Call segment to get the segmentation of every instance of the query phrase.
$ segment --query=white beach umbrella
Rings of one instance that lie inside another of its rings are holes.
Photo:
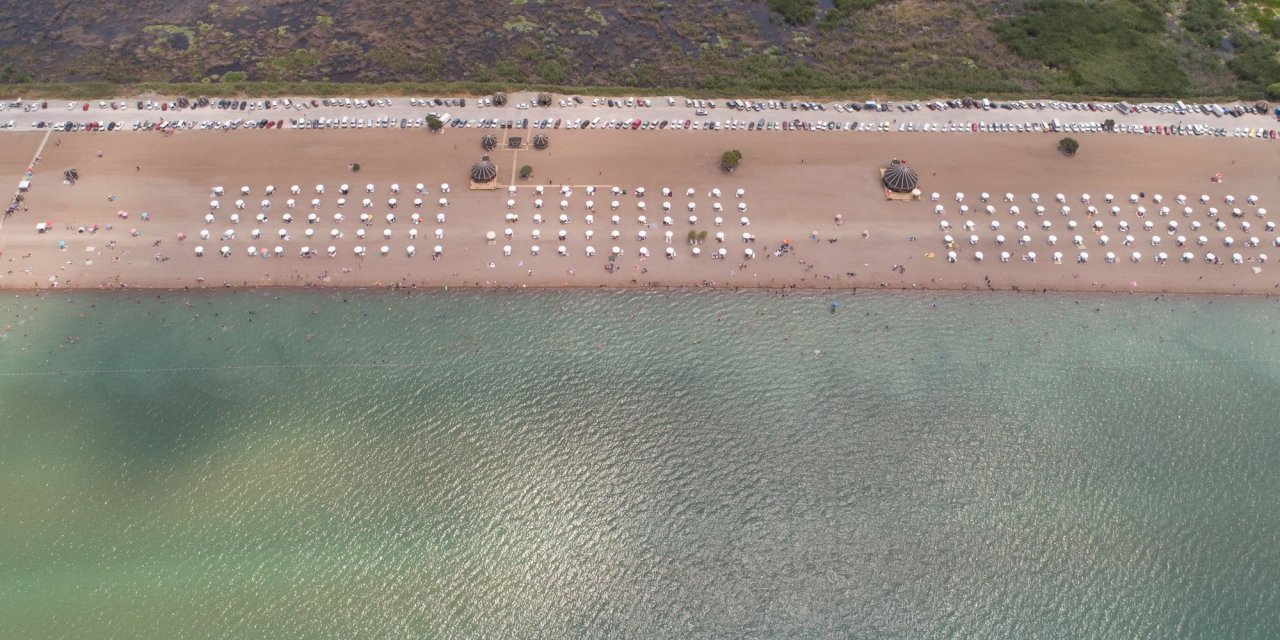
[[[221,246],[220,252],[223,257],[229,257],[231,253],[230,247],[226,246]]]
[[[196,246],[194,250],[196,256],[200,256],[201,257],[203,256],[205,251],[203,246]]]
[[[1056,251],[1051,254],[1051,262],[1054,264],[1061,264],[1062,262],[1063,255],[1060,251]]]
[[[229,220],[232,224],[237,224],[240,222],[240,218],[238,214],[232,214],[230,215]]]
[[[585,250],[586,256],[590,257],[595,255],[597,250],[592,246],[588,245]]]
[[[979,262],[983,261],[984,257],[983,253],[980,251],[975,251],[973,255],[974,259]]]
[[[594,216],[590,214],[587,214],[584,218],[584,222],[588,225],[590,225],[594,224]]]
[[[1049,234],[1046,239],[1047,244],[1051,246],[1056,244],[1057,240],[1056,235]]]
[[[1001,262],[1009,262],[1010,258],[1010,253],[1006,251],[1001,251],[1000,258]]]

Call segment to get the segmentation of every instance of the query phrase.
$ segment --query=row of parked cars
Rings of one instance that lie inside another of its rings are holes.
[[[426,126],[425,118],[403,118],[397,119],[388,117],[374,118],[361,118],[344,116],[340,118],[322,118],[290,119],[293,128],[310,129],[324,129],[353,128],[357,129],[372,128],[422,128]]]

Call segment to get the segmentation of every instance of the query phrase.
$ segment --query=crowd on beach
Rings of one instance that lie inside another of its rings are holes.
[[[422,183],[415,184],[412,200],[404,204],[410,209],[407,228],[397,232],[400,186],[396,182],[387,187],[385,204],[373,200],[379,189],[372,183],[365,185],[359,203],[347,201],[353,190],[346,183],[337,188],[337,199],[325,203],[326,185],[315,184],[307,213],[295,215],[303,189],[298,185],[291,186],[278,222],[283,225],[272,235],[255,226],[245,234],[238,229],[240,224],[264,225],[272,222],[274,185],[266,186],[255,208],[245,201],[254,191],[245,184],[230,213],[222,213],[225,188],[214,186],[204,222],[208,226],[224,220],[229,226],[219,233],[205,226],[196,233],[200,241],[250,241],[240,251],[225,243],[217,250],[224,258],[238,252],[257,258],[281,257],[294,251],[285,249],[285,243],[299,243],[297,257],[339,256],[338,244],[329,244],[324,250],[311,248],[312,243],[335,242],[354,237],[351,253],[361,258],[374,251],[365,242],[383,241],[376,253],[385,256],[394,253],[412,258],[417,252],[414,242],[422,238],[418,225],[435,223],[431,238],[437,242],[431,253],[433,259],[444,255],[446,212],[423,215],[423,208],[442,209],[450,205],[447,196],[428,203],[423,200],[430,190]],[[530,244],[521,252],[536,256],[542,252],[541,242],[554,242],[556,254],[569,257],[570,222],[581,221],[584,246],[574,252],[590,257],[598,253],[592,242],[609,243],[608,255],[618,258],[626,254],[623,228],[634,225],[639,228],[625,233],[625,239],[641,244],[634,252],[640,260],[652,255],[645,241],[661,239],[666,246],[661,255],[675,260],[680,253],[673,244],[688,243],[691,256],[702,255],[701,245],[709,239],[720,246],[728,241],[725,231],[697,231],[708,226],[725,227],[727,212],[720,189],[715,188],[706,194],[712,216],[699,227],[698,206],[694,188],[685,189],[681,224],[675,221],[674,191],[667,187],[661,188],[662,201],[649,207],[644,186],[635,188],[585,186],[579,189],[586,199],[579,205],[570,204],[576,188],[567,186],[559,187],[558,214],[542,214],[553,206],[543,185],[528,190],[534,197],[518,204],[519,188],[509,187],[501,234],[496,227],[485,234],[485,243],[496,246],[499,234],[508,242],[517,238],[516,228],[523,217],[532,225],[527,234]],[[744,244],[754,243],[756,238],[747,228],[751,225],[744,189],[737,189],[729,206],[736,218],[727,224],[742,227],[741,239]],[[728,257],[728,250],[722,246],[709,253],[714,260]],[[623,219],[623,196],[629,195],[625,209],[635,210],[634,218]],[[500,249],[503,256],[512,256],[516,249],[507,243]],[[250,222],[239,213],[251,208],[257,211]],[[192,247],[198,257],[208,252],[202,243]],[[407,245],[393,251],[392,240],[408,241]],[[755,258],[755,248],[745,247],[743,257]],[[686,222],[688,227],[677,240],[675,231]],[[451,186],[442,183],[439,193],[448,194]],[[517,207],[534,211],[525,215],[516,212]],[[550,228],[553,216],[559,227],[553,232]],[[320,213],[327,208],[335,213]]]
[[[1219,205],[1206,193],[1193,202],[1180,193],[1169,204],[1161,194],[1133,193],[1123,201],[1108,193],[1096,207],[1088,192],[1072,198],[1060,193],[1043,205],[1038,193],[1032,193],[1024,200],[1006,192],[997,206],[988,192],[980,193],[973,208],[965,204],[967,195],[958,191],[947,205],[936,191],[929,197],[939,221],[940,242],[948,262],[956,263],[963,252],[979,263],[985,259],[984,247],[1005,264],[1013,259],[1034,263],[1041,259],[1035,248],[1048,252],[1047,262],[1060,265],[1065,260],[1083,264],[1093,259],[1089,250],[1102,252],[1097,257],[1109,265],[1124,261],[1140,264],[1145,258],[1163,265],[1173,261],[1185,263],[1201,260],[1213,264],[1249,265],[1257,274],[1269,258],[1263,251],[1267,246],[1280,248],[1280,235],[1257,196],[1251,195],[1239,203],[1234,195],[1226,195]],[[947,216],[957,214],[962,222],[953,223]],[[1064,246],[1075,253],[1068,258],[1061,250]]]

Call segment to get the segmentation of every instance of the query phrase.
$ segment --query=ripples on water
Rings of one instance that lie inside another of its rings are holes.
[[[402,294],[348,293],[21,297],[0,301],[0,464],[0,635],[15,637],[1083,637],[1262,637],[1280,628],[1280,479],[1280,344],[1274,333],[1276,303],[1261,300],[839,294],[835,312],[821,294],[600,292]]]

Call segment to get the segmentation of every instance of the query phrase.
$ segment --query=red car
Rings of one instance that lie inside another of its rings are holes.
[[[89,109],[89,105],[90,104],[86,103],[82,105],[82,111],[83,111],[87,112]]]

